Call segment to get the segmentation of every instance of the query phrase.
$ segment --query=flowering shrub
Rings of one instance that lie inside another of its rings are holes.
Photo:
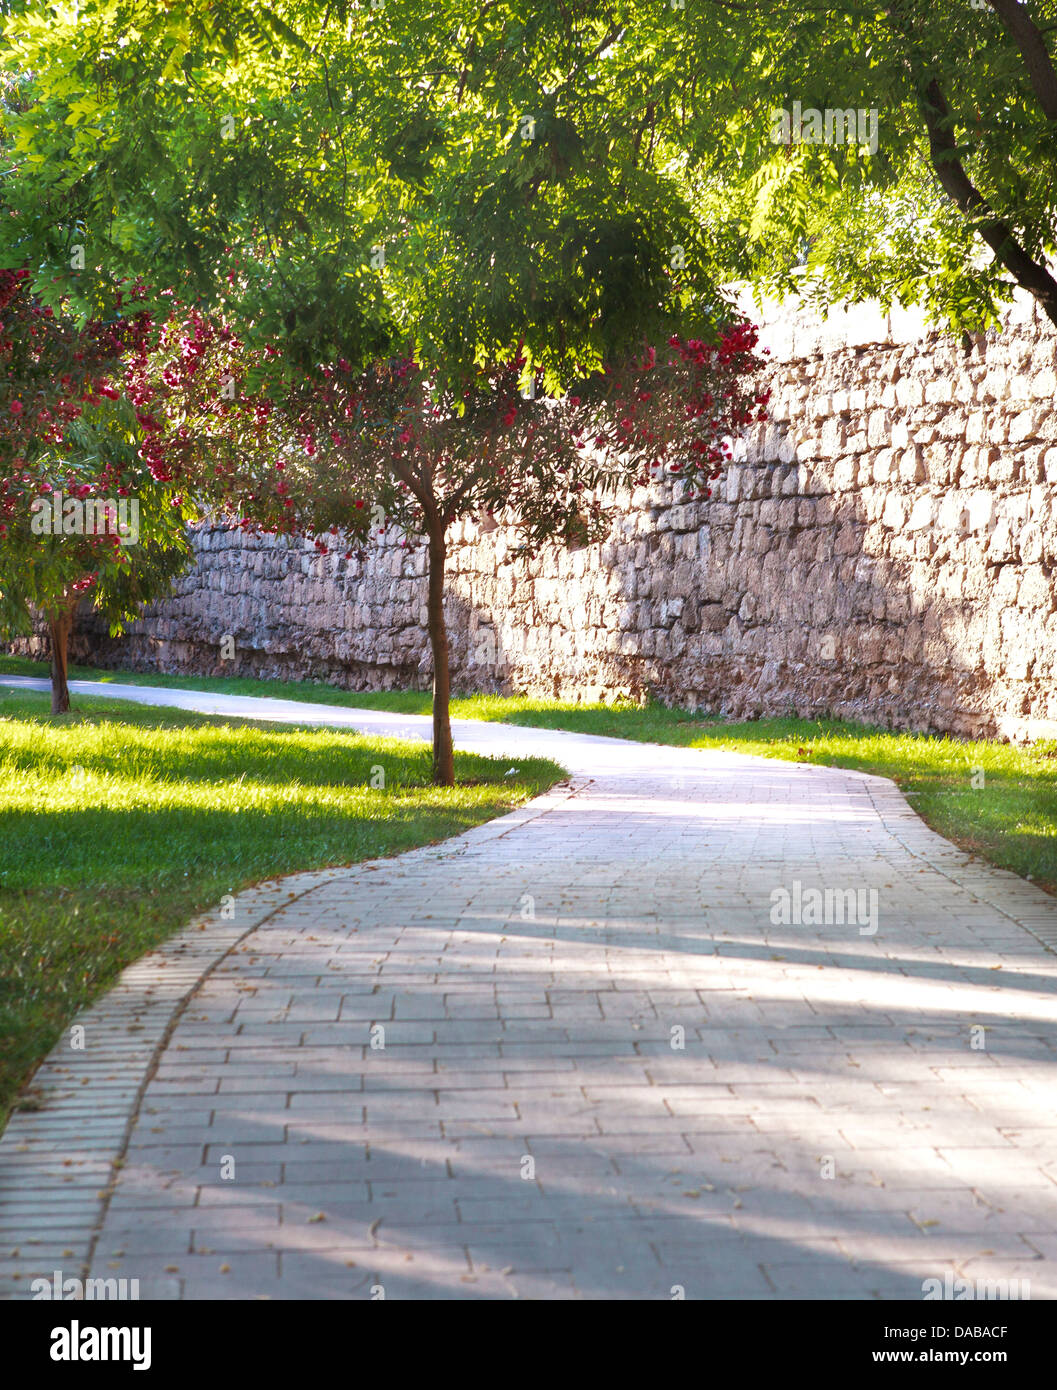
[[[516,533],[521,554],[554,542],[581,547],[604,539],[611,525],[617,489],[667,479],[691,499],[708,497],[740,430],[765,416],[768,394],[759,388],[755,327],[733,320],[711,340],[673,336],[660,347],[645,345],[635,357],[586,373],[564,394],[548,394],[544,379],[521,348],[453,384],[408,354],[356,372],[345,358],[310,369],[289,361],[275,342],[254,350],[222,319],[208,317],[168,293],[169,315],[160,323],[134,307],[142,287],[133,288],[125,315],[78,330],[33,299],[24,271],[0,272],[1,356],[9,370],[0,394],[0,533],[7,542],[0,575],[9,620],[32,604],[59,611],[93,589],[103,601],[108,578],[133,565],[133,553],[113,534],[48,545],[26,528],[33,497],[56,491],[75,501],[135,494],[151,498],[155,539],[179,549],[178,528],[186,516],[205,515],[249,529],[312,537],[319,553],[361,556],[373,533],[395,524],[410,538],[427,537],[430,555],[430,631],[436,671],[448,679],[442,589],[448,527],[468,517],[491,527],[498,518]]]
[[[109,617],[115,630],[182,565],[187,552],[182,510],[137,455],[136,443],[141,425],[125,389],[125,364],[130,355],[142,353],[154,327],[148,314],[135,311],[136,291],[128,296],[132,312],[79,327],[67,317],[40,303],[26,269],[0,270],[0,566],[0,632],[27,632],[34,607],[46,615],[53,640],[53,709],[67,709],[65,646],[76,605],[87,596]],[[115,517],[135,503],[136,526],[133,534],[119,532]]]
[[[153,349],[136,353],[130,375],[145,437],[141,450],[155,477],[184,488],[234,525],[311,536],[320,555],[361,556],[372,532],[395,524],[410,538],[425,537],[429,547],[428,618],[434,665],[434,773],[440,783],[454,777],[448,716],[448,647],[442,606],[447,529],[459,519],[475,519],[490,530],[498,517],[520,537],[514,551],[527,554],[550,542],[579,547],[603,540],[611,526],[616,489],[666,479],[679,484],[688,498],[706,498],[731,453],[733,440],[749,423],[764,419],[769,394],[760,388],[756,329],[738,319],[710,341],[673,336],[659,349],[646,345],[637,357],[584,375],[566,394],[551,396],[521,347],[507,358],[481,364],[470,378],[452,384],[408,353],[356,372],[344,358],[309,371],[285,360],[276,343],[251,352],[228,327],[176,309]]]
[[[587,376],[562,397],[547,397],[542,378],[521,353],[480,367],[473,379],[452,387],[409,355],[355,374],[344,359],[309,373],[286,369],[275,346],[250,355],[231,331],[193,315],[167,326],[152,358],[137,362],[147,436],[142,453],[165,481],[184,480],[234,524],[316,536],[319,551],[354,553],[368,540],[372,516],[397,525],[409,536],[431,536],[461,518],[501,514],[529,551],[551,541],[581,544],[602,539],[611,523],[615,488],[665,479],[682,483],[687,498],[708,497],[740,430],[764,416],[768,396],[757,384],[756,328],[738,320],[711,342],[673,337],[659,350],[649,346],[637,358]]]

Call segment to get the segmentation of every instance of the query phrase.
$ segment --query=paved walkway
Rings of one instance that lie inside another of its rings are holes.
[[[924,1279],[1029,1280],[1032,1298],[1057,1297],[1057,903],[1030,884],[977,863],[922,826],[890,782],[844,771],[459,721],[456,744],[473,751],[552,755],[573,773],[571,784],[442,846],[255,888],[143,959],[84,1017],[85,1050],[62,1043],[38,1074],[44,1108],[15,1114],[0,1145],[0,1284],[11,1297],[51,1273],[139,1279],[141,1297],[384,1297],[922,1298]],[[75,683],[83,691],[200,709],[428,737],[426,719],[178,691]],[[814,889],[831,893],[817,925]]]

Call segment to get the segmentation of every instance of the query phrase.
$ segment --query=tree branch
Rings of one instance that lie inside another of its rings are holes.
[[[998,216],[972,183],[958,155],[948,106],[937,81],[933,77],[919,93],[919,106],[927,129],[932,165],[945,191],[969,220],[1000,262],[1021,286],[1036,298],[1050,319],[1057,325],[1057,281],[1044,264],[1033,259],[1021,245],[1013,228]]]
[[[419,503],[425,508],[427,501],[427,494],[421,482],[407,465],[398,460],[393,460],[388,465],[390,471],[397,480],[405,485]]]
[[[929,71],[929,60],[921,51],[912,29],[912,21],[904,14],[905,0],[891,0],[884,10],[890,24],[907,45],[903,61],[915,89],[918,106],[927,132],[931,165],[943,189],[1016,282],[1033,296],[1053,323],[1057,326],[1057,281],[1044,263],[1034,259],[1021,243],[1013,226],[998,215],[972,182],[960,158],[951,112],[938,81]]]
[[[1032,19],[1025,5],[1018,0],[988,0],[991,6],[1022,55],[1027,75],[1040,106],[1049,121],[1057,123],[1057,74],[1042,34]]]

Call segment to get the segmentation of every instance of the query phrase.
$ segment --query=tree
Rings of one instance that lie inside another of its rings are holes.
[[[117,385],[127,357],[143,351],[150,317],[138,312],[109,323],[89,322],[82,330],[38,300],[27,269],[0,271],[0,360],[6,370],[0,384],[0,632],[29,632],[34,608],[46,617],[51,645],[52,713],[68,711],[67,648],[76,609],[86,598],[109,619],[115,633],[134,615],[140,602],[158,596],[188,561],[182,509],[136,453],[140,427],[133,404]]]
[[[782,0],[756,0],[750,5],[685,1],[668,8],[637,0],[622,10],[625,31],[601,98],[615,127],[642,133],[642,148],[680,161],[697,193],[695,207],[714,244],[718,272],[779,294],[802,294],[824,307],[839,297],[925,305],[932,317],[971,330],[996,322],[999,304],[1018,286],[1057,324],[1057,76],[1054,59],[1057,12],[1051,0],[883,0],[874,7],[832,0],[791,7]]]
[[[560,186],[568,218],[550,248],[588,266],[594,254],[608,260],[612,301],[622,299],[613,238],[629,240],[673,192],[660,243],[683,248],[690,286],[739,278],[781,293],[804,291],[825,303],[844,295],[926,305],[931,315],[963,328],[991,322],[1014,283],[1030,292],[1052,319],[1057,308],[1052,262],[1057,201],[1057,79],[1053,0],[886,0],[874,7],[832,0],[791,9],[780,0],[739,5],[713,0],[630,0],[617,12],[597,0],[539,0],[528,16],[510,0],[424,0],[417,5],[283,0],[262,7],[191,0],[178,8],[98,0],[87,17],[44,12],[10,20],[10,63],[35,71],[62,110],[22,139],[46,168],[77,147],[64,175],[46,181],[51,196],[70,186],[87,198],[119,192],[153,168],[157,193],[179,191],[191,167],[198,213],[176,198],[152,231],[176,238],[186,267],[214,267],[227,251],[225,206],[232,191],[256,208],[262,236],[299,214],[311,224],[350,212],[349,182],[367,193],[335,239],[331,283],[351,276],[369,298],[371,279],[354,273],[374,247],[415,251],[407,324],[434,305],[433,329],[507,315],[530,320],[548,301],[531,210]],[[806,112],[863,115],[873,131],[827,141],[797,127],[774,139],[774,115]],[[247,102],[231,98],[236,84],[211,71],[219,56],[275,69],[266,92],[250,81]],[[141,237],[144,208],[109,199],[106,231],[130,247]],[[499,246],[483,301],[473,268]],[[440,239],[423,234],[422,203],[433,199],[435,228],[449,229]],[[453,277],[473,313],[450,315]],[[300,122],[293,97],[312,98],[312,119]],[[197,134],[189,150],[181,137],[193,115]],[[261,164],[278,159],[275,179],[261,178]],[[223,121],[224,149],[208,145]],[[289,238],[273,243],[280,262]]]
[[[185,444],[191,469],[207,458],[230,513],[285,532],[316,533],[319,553],[360,553],[375,528],[393,525],[428,544],[427,622],[433,658],[433,768],[435,781],[449,786],[455,777],[448,705],[451,690],[443,589],[448,530],[455,521],[500,519],[520,535],[522,554],[554,541],[578,547],[600,541],[609,529],[616,490],[667,476],[680,482],[687,497],[708,496],[730,451],[730,439],[751,421],[762,419],[768,395],[757,383],[756,332],[748,323],[733,323],[712,343],[672,336],[666,346],[588,376],[561,400],[545,395],[541,372],[524,381],[525,356],[483,366],[455,386],[410,357],[375,363],[357,374],[345,358],[312,374],[276,361],[264,378],[270,394],[249,395],[246,388],[261,372],[200,320],[177,361],[163,349],[153,375],[166,384],[151,412],[162,420],[193,422]],[[230,398],[206,383],[233,382]]]
[[[191,374],[171,360],[154,373],[173,393],[171,423],[186,421],[185,455],[200,460],[226,440],[212,470],[249,521],[278,527],[329,526],[360,539],[373,508],[428,537],[430,630],[435,670],[435,778],[452,780],[442,596],[446,529],[456,517],[507,508],[528,542],[595,539],[607,494],[652,463],[706,481],[724,455],[718,441],[764,403],[751,386],[752,344],[740,325],[720,334],[731,313],[716,289],[680,170],[634,160],[631,133],[617,140],[591,91],[622,30],[590,10],[569,33],[564,5],[546,0],[522,26],[503,5],[485,17],[464,3],[378,10],[283,0],[263,9],[190,3],[175,10],[101,0],[75,20],[62,10],[22,14],[8,25],[7,65],[33,72],[33,105],[10,122],[16,158],[9,196],[15,211],[0,241],[54,270],[64,293],[96,313],[118,279],[149,280],[159,318],[177,295],[198,319],[190,341]],[[206,367],[217,344],[207,326],[219,314],[237,329],[244,374]],[[88,245],[93,275],[67,271],[71,246]],[[671,361],[647,347],[674,335]],[[197,403],[189,410],[175,399],[186,384]]]

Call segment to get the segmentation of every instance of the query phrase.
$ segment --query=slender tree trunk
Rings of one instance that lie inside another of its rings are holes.
[[[47,616],[51,653],[51,714],[67,713],[70,708],[70,697],[67,679],[68,659],[68,639],[73,626],[74,606],[69,606],[50,612]]]
[[[454,761],[449,709],[450,691],[449,651],[443,604],[444,596],[446,546],[443,521],[438,517],[428,530],[429,567],[428,578],[428,627],[433,659],[433,780],[435,785],[454,786]]]

